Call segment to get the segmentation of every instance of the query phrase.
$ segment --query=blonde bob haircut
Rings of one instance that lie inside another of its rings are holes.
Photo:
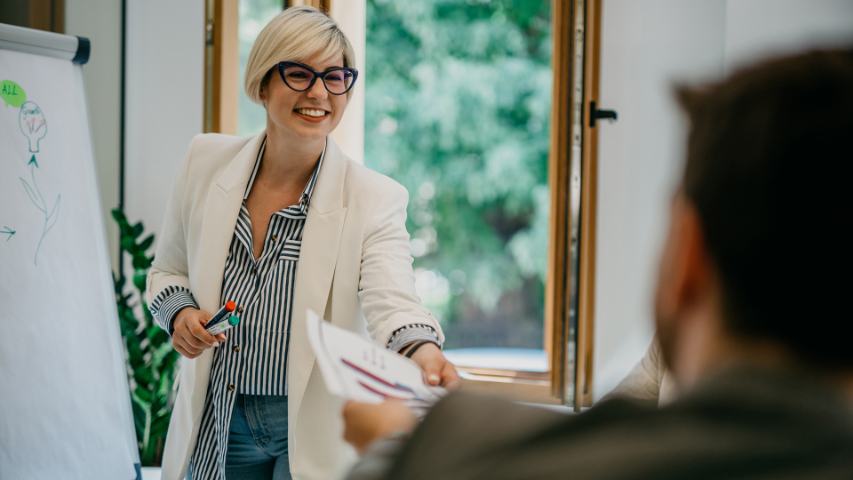
[[[272,70],[279,62],[288,60],[303,62],[312,57],[328,58],[339,54],[343,55],[344,67],[354,67],[355,56],[354,51],[349,41],[336,23],[324,13],[312,7],[299,6],[286,9],[271,20],[262,30],[253,44],[246,66],[244,85],[247,96],[256,103],[262,104],[261,93],[269,81]],[[346,95],[350,97],[352,89]]]

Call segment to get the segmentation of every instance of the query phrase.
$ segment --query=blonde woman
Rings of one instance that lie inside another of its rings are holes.
[[[150,309],[160,325],[170,333],[174,348],[182,355],[177,397],[168,433],[163,463],[163,479],[262,478],[334,478],[342,473],[355,456],[342,440],[341,403],[326,392],[307,340],[305,319],[308,308],[320,313],[334,324],[367,335],[389,348],[407,354],[421,366],[429,383],[451,386],[458,382],[456,371],[439,350],[444,338],[438,323],[420,303],[415,293],[405,218],[408,194],[399,184],[348,159],[328,136],[341,120],[357,78],[352,47],[335,22],[314,8],[300,7],[284,10],[263,29],[252,48],[246,70],[245,87],[247,95],[266,109],[266,130],[253,138],[201,134],[193,140],[168,205],[148,283]],[[226,334],[211,336],[202,327],[227,299],[242,306],[241,323]]]

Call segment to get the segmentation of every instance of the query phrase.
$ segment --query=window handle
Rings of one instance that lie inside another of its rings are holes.
[[[596,121],[600,119],[604,119],[614,121],[618,120],[618,115],[615,110],[601,109],[597,108],[596,101],[590,101],[589,118],[589,127],[595,127]]]

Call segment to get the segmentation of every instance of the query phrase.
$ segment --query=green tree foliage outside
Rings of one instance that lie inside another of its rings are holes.
[[[238,9],[239,14],[238,37],[238,58],[239,62],[238,79],[238,135],[256,135],[266,127],[266,117],[264,109],[251,101],[245,93],[243,86],[243,81],[245,77],[245,71],[252,45],[263,27],[283,9],[283,0],[239,0]]]
[[[550,2],[523,0],[367,0],[365,162],[400,182],[411,192],[408,223],[419,282],[426,304],[443,320],[450,348],[483,346],[542,348],[544,289],[546,266],[549,199],[547,169],[552,80]]]

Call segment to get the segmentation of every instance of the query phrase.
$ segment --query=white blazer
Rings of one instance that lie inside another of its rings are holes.
[[[329,479],[341,476],[355,459],[355,453],[342,439],[341,401],[327,393],[306,335],[306,311],[311,308],[336,325],[369,336],[384,346],[393,332],[406,324],[423,323],[432,326],[444,341],[439,324],[421,304],[416,295],[408,235],[405,225],[408,194],[400,184],[347,158],[329,138],[318,179],[310,201],[297,268],[287,374],[288,387],[289,451],[291,472],[295,479]],[[194,137],[167,207],[147,285],[148,301],[168,285],[182,285],[190,290],[201,308],[212,312],[218,310],[225,263],[240,207],[264,134],[251,138],[209,134]],[[181,357],[177,394],[166,441],[162,470],[163,480],[183,479],[197,439],[209,381],[213,352],[210,348],[194,360]]]

